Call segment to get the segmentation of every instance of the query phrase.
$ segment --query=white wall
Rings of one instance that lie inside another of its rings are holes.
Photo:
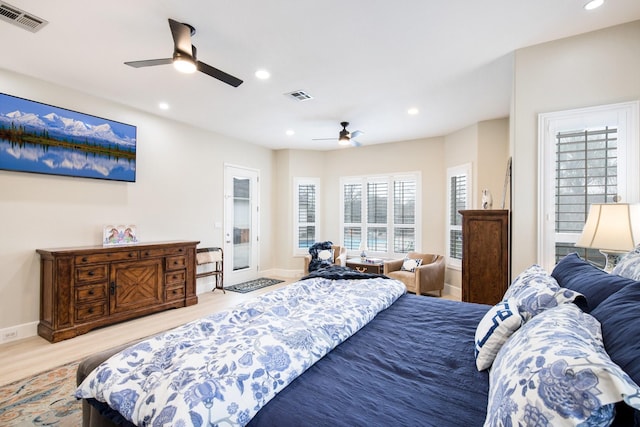
[[[0,171],[0,322],[0,331],[9,327],[34,331],[39,317],[39,258],[35,249],[101,244],[102,225],[114,223],[137,224],[140,240],[145,242],[184,239],[201,241],[203,246],[221,246],[223,242],[222,228],[214,228],[215,222],[223,222],[223,164],[229,163],[261,170],[261,248],[272,246],[272,210],[271,199],[273,154],[271,150],[201,130],[170,120],[170,111],[164,116],[156,116],[27,77],[0,70],[0,87],[9,94],[130,124],[137,125],[137,177],[134,183]],[[261,250],[261,269],[272,268],[271,251]]]
[[[630,23],[518,50],[515,55],[515,72],[511,119],[512,132],[511,145],[514,185],[513,189],[512,236],[513,247],[519,249],[512,253],[512,275],[516,275],[534,263],[543,261],[537,259],[537,157],[537,114],[575,108],[601,105],[640,99],[640,20]]]

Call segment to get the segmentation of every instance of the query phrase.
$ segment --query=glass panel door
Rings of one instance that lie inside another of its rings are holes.
[[[232,166],[225,166],[225,272],[225,284],[233,284],[257,278],[258,266],[258,171]]]

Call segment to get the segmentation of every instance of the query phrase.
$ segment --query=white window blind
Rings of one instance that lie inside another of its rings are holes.
[[[466,164],[454,167],[447,169],[448,186],[447,199],[448,197],[447,226],[447,262],[451,267],[461,268],[462,252],[462,216],[458,211],[468,209],[471,205],[471,164]]]
[[[363,242],[367,253],[383,257],[389,257],[407,253],[420,246],[419,237],[419,174],[408,174],[410,175],[358,177],[342,178],[342,186],[342,241],[347,250],[360,252]]]
[[[312,178],[295,178],[294,184],[294,254],[306,254],[309,247],[315,243],[319,237],[318,217],[319,213],[318,206],[318,194],[319,180]]]

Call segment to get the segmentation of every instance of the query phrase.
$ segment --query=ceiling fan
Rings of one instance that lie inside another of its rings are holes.
[[[351,145],[357,147],[363,145],[355,139],[357,138],[365,132],[358,130],[350,132],[346,129],[350,122],[341,122],[340,124],[343,128],[339,133],[338,138],[320,138],[312,139],[317,141],[322,140],[338,140],[339,145]]]
[[[196,48],[191,42],[191,38],[196,32],[195,28],[188,24],[178,22],[172,19],[168,19],[169,24],[174,42],[174,52],[172,58],[155,59],[125,62],[125,64],[136,68],[160,65],[172,64],[180,71],[188,73],[199,71],[217,79],[234,87],[238,87],[244,81],[238,78],[224,72],[207,64],[197,60]]]

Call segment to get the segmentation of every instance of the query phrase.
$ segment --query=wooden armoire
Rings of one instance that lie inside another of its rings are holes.
[[[510,282],[509,263],[509,210],[460,210],[463,219],[462,230],[463,257],[462,262],[462,300],[468,302],[481,303],[493,305],[501,300]]]

